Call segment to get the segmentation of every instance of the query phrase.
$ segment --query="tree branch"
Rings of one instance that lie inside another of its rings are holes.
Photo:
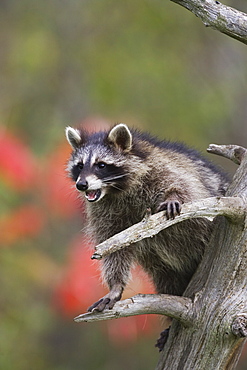
[[[222,4],[216,0],[170,0],[184,7],[201,19],[205,26],[210,27],[223,33],[243,43],[247,44],[247,14],[230,7]]]
[[[77,322],[89,322],[113,319],[116,318],[147,314],[156,314],[165,315],[177,319],[186,326],[192,325],[193,320],[192,300],[189,298],[164,294],[149,294],[147,295],[139,294],[134,297],[117,302],[111,310],[107,309],[102,312],[97,312],[97,311],[85,313],[78,316],[74,319]]]
[[[114,252],[139,241],[143,239],[151,237],[157,234],[162,230],[175,224],[191,218],[206,217],[211,219],[218,215],[223,215],[231,219],[235,222],[239,221],[244,216],[245,212],[244,204],[242,199],[238,197],[212,197],[197,201],[183,204],[182,207],[181,214],[174,219],[167,220],[165,216],[165,211],[160,212],[150,216],[149,215],[142,221],[126,229],[103,242],[95,247],[95,251],[91,258],[94,259],[100,259]]]
[[[239,165],[242,161],[244,156],[247,152],[247,150],[244,148],[240,146],[234,145],[222,145],[210,144],[207,150],[209,153],[216,154],[220,156],[222,156],[231,160],[235,163]]]

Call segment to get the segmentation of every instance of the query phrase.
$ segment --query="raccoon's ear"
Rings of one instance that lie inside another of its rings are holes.
[[[121,123],[119,124],[118,124],[112,128],[108,135],[108,140],[112,143],[118,148],[124,151],[128,151],[131,149],[132,145],[132,134],[126,124]]]
[[[80,144],[81,144],[82,140],[80,133],[80,131],[69,126],[65,129],[66,137],[69,143],[72,147],[73,149],[77,149]]]

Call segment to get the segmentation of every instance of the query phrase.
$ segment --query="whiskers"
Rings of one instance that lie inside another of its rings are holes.
[[[115,175],[107,177],[101,180],[105,183],[111,183],[111,182],[125,177],[129,175],[128,173],[124,173],[126,174]]]
[[[112,188],[114,188],[119,191],[123,191],[124,189],[120,187],[119,188],[116,184],[112,183],[113,184],[110,184]]]
[[[129,174],[130,173],[126,173],[122,174],[109,176],[103,179],[102,178],[103,183],[107,184],[119,191],[123,191],[122,185],[120,181],[119,185],[118,182],[114,182],[117,180],[120,180],[128,176]]]

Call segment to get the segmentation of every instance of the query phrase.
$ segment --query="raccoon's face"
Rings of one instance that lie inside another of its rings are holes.
[[[100,200],[107,194],[122,191],[125,189],[128,179],[128,171],[125,164],[125,157],[131,148],[132,144],[132,136],[127,126],[123,124],[119,124],[112,129],[107,135],[104,133],[87,137],[79,130],[68,127],[66,130],[66,137],[73,149],[72,156],[68,168],[71,177],[75,181],[77,190],[84,193],[86,199],[90,202],[95,202]]]
[[[74,164],[71,170],[71,175],[73,179],[76,183],[76,187],[78,191],[84,192],[85,196],[88,201],[93,202],[97,201],[103,198],[107,193],[111,192],[111,193],[120,191],[124,189],[126,181],[127,174],[122,166],[118,167],[104,158],[104,162],[100,157],[95,157],[92,150],[87,160],[84,155],[84,161],[82,155],[77,156],[80,158],[78,162]]]

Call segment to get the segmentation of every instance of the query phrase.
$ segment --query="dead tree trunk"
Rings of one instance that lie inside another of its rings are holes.
[[[240,164],[225,198],[211,198],[183,206],[181,214],[173,222],[181,222],[188,217],[208,217],[217,216],[214,220],[215,225],[211,240],[205,252],[204,258],[186,290],[183,297],[178,297],[166,295],[139,295],[123,301],[117,302],[113,309],[102,312],[91,312],[78,316],[74,321],[81,322],[104,320],[147,313],[155,313],[169,316],[174,319],[170,330],[169,337],[158,363],[156,370],[205,369],[209,370],[226,369],[234,369],[240,356],[241,350],[247,337],[247,229],[246,225],[247,195],[247,151],[241,147],[229,146],[210,146],[209,151],[229,158]],[[161,212],[152,216],[148,215],[146,219],[111,238],[97,247],[93,257],[99,259],[103,256],[113,252],[139,240],[158,233],[160,229],[171,226],[171,220],[166,221]]]
[[[185,327],[177,321],[173,325],[168,341],[156,370],[167,369],[234,369],[238,360],[247,335],[247,230],[245,217],[235,220],[220,216],[215,222],[214,232],[201,264],[184,294],[187,297],[191,298],[193,302],[194,321],[192,326]],[[245,155],[226,196],[242,197],[246,211],[247,192],[247,155]]]

